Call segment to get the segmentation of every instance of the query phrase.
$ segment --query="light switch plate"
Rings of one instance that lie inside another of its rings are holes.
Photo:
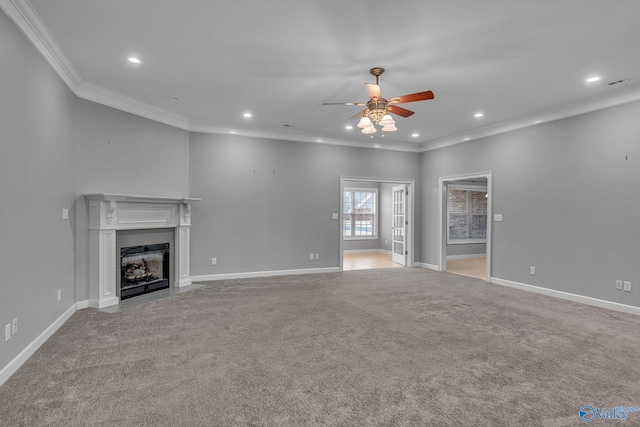
[[[633,291],[632,290],[632,282],[628,281],[624,281],[623,285],[624,289],[624,291],[629,292]]]
[[[494,221],[497,222],[502,222],[503,220],[503,214],[495,214],[494,217]]]
[[[332,215],[332,219],[336,220],[339,219],[339,214],[337,213],[333,213]]]

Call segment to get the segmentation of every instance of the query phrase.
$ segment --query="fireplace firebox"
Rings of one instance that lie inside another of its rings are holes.
[[[120,299],[122,300],[139,295],[163,289],[169,288],[169,267],[170,243],[163,243],[157,244],[127,247],[121,249],[121,272]]]

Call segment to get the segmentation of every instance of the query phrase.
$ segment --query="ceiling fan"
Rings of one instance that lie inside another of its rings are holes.
[[[370,100],[366,102],[344,103],[323,103],[323,105],[343,105],[366,106],[364,110],[351,117],[350,119],[361,119],[358,125],[364,134],[372,134],[377,132],[374,123],[382,126],[382,131],[388,132],[397,130],[395,122],[389,113],[404,117],[408,117],[414,114],[414,112],[396,105],[400,104],[434,99],[433,91],[425,91],[392,98],[388,100],[381,97],[379,82],[379,76],[383,74],[386,69],[379,67],[375,67],[370,70],[370,74],[376,77],[376,84],[364,83]]]

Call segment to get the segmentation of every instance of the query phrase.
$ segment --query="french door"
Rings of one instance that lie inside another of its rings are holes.
[[[407,189],[405,184],[393,187],[393,221],[392,230],[393,234],[392,241],[392,258],[393,262],[406,266],[407,262],[406,239],[406,228],[407,224],[406,217],[406,209]]]

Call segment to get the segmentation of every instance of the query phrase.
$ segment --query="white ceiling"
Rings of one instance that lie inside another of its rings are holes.
[[[547,121],[640,98],[640,56],[637,44],[640,39],[640,0],[496,0],[402,1],[356,0],[235,0],[231,1],[99,0],[0,0],[0,5],[16,20],[14,9],[29,17],[32,29],[70,76],[77,95],[191,130],[256,135],[311,142],[337,143],[421,151],[530,125],[537,120]],[[379,80],[384,98],[427,90],[435,92],[435,100],[401,105],[416,112],[411,118],[396,118],[397,132],[371,137],[345,130],[348,119],[362,108],[353,106],[325,106],[321,103],[367,101],[364,83],[376,81],[368,72],[373,66],[387,69]],[[145,62],[136,66],[125,61],[128,55],[139,55]],[[588,84],[584,80],[591,75],[603,76],[600,82]],[[623,78],[630,82],[609,87],[606,83]],[[242,118],[245,111],[254,113],[251,119]],[[485,113],[482,119],[473,118],[477,111]]]

